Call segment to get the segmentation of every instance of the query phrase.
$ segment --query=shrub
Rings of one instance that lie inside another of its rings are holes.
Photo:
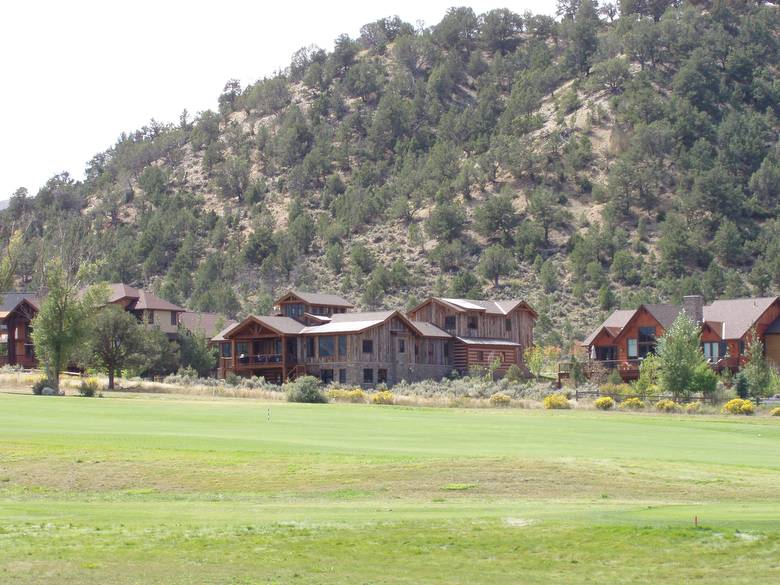
[[[288,402],[307,403],[327,403],[327,397],[321,392],[321,383],[318,378],[311,376],[303,376],[291,382],[284,384],[283,389],[286,393]]]
[[[226,385],[233,386],[238,386],[241,380],[240,376],[239,376],[233,372],[229,372],[225,377],[225,381]]]
[[[594,401],[594,406],[601,410],[610,410],[614,407],[615,403],[612,397],[606,396],[602,396]]]
[[[497,392],[490,396],[489,403],[490,401],[491,406],[500,407],[505,407],[509,406],[511,401],[511,397],[501,392]]]
[[[754,406],[751,400],[736,398],[731,400],[724,405],[721,411],[723,414],[744,415],[750,415],[754,413]]]
[[[612,369],[607,376],[607,384],[618,385],[622,383],[622,379],[620,374],[617,369]]]
[[[663,399],[658,401],[655,405],[656,410],[660,412],[668,413],[672,413],[680,411],[680,405],[676,402],[672,400],[668,399]]]
[[[616,384],[611,383],[607,383],[600,386],[600,393],[608,395],[613,395],[620,396],[629,395],[633,393],[633,391],[630,385],[624,383]]]
[[[394,404],[395,398],[394,394],[387,390],[383,390],[373,394],[371,397],[371,401],[375,404],[390,405]]]
[[[511,382],[520,382],[523,378],[523,373],[519,366],[514,363],[510,365],[505,374],[505,379]]]
[[[33,394],[38,395],[42,395],[43,388],[47,386],[47,382],[45,378],[41,378],[37,380],[32,384],[32,390]]]
[[[93,397],[97,395],[100,391],[100,384],[96,378],[88,378],[82,381],[78,389],[80,395],[84,397]]]
[[[683,410],[688,414],[694,414],[700,412],[701,408],[701,402],[693,401],[682,405]]]
[[[624,409],[638,410],[644,408],[645,404],[640,398],[636,397],[631,397],[624,400],[620,403],[619,408]]]
[[[367,394],[360,388],[336,388],[329,388],[326,392],[326,396],[334,401],[356,403],[365,403],[367,400]]]
[[[545,409],[568,409],[572,407],[565,395],[560,393],[556,393],[546,396],[543,400],[543,405]]]
[[[769,415],[772,416],[776,416],[780,417],[780,407],[776,407],[771,410],[770,409]]]

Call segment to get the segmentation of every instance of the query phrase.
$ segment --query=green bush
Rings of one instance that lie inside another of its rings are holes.
[[[505,379],[511,382],[520,382],[523,378],[523,372],[517,364],[511,364],[507,370],[505,375]]]
[[[754,412],[754,406],[751,400],[736,398],[726,403],[721,410],[722,414],[743,415],[752,415]]]
[[[80,395],[84,397],[93,397],[99,394],[100,390],[100,384],[96,378],[88,378],[82,381],[78,389]]]
[[[614,408],[615,402],[613,398],[608,396],[602,396],[594,401],[594,405],[597,409],[604,410],[610,410]]]
[[[497,392],[490,396],[489,403],[490,401],[491,406],[502,407],[506,407],[510,405],[511,401],[511,397],[501,392]]]
[[[560,393],[556,393],[546,396],[543,400],[543,405],[545,409],[568,409],[572,407],[565,395]]]
[[[631,386],[625,383],[614,384],[612,383],[607,383],[600,386],[600,393],[609,395],[622,396],[629,395],[633,393]]]
[[[668,399],[663,399],[658,401],[655,405],[656,410],[660,412],[669,413],[679,412],[681,407],[678,403],[672,400]]]
[[[225,378],[225,383],[230,386],[237,386],[240,384],[241,380],[240,376],[239,376],[233,372],[229,372]]]
[[[286,393],[288,402],[307,403],[327,403],[328,400],[326,396],[321,390],[321,382],[318,378],[311,376],[303,376],[291,382],[284,384],[283,389]]]
[[[394,404],[395,398],[393,393],[387,390],[383,390],[372,394],[371,399],[372,403],[377,404],[386,405],[390,405]]]
[[[38,395],[42,395],[43,388],[47,386],[47,381],[45,378],[41,378],[33,383],[32,390],[33,394]]]
[[[645,408],[645,404],[640,398],[636,397],[631,397],[620,402],[619,409],[624,409],[637,410]]]

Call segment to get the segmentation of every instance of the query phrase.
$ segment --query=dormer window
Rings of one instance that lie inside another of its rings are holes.
[[[476,316],[469,316],[468,318],[467,325],[468,329],[477,329],[478,327],[478,320]]]
[[[444,327],[445,330],[454,330],[456,327],[456,317],[454,316],[445,316]]]

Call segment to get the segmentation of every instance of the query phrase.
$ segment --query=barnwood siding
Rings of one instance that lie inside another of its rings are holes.
[[[500,373],[504,374],[511,364],[521,364],[519,357],[519,353],[518,348],[512,347],[466,345],[460,342],[456,342],[455,351],[455,367],[459,369],[480,368],[488,368],[496,358],[499,358],[501,363],[497,370]]]

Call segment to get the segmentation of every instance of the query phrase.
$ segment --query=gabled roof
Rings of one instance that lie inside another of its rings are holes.
[[[8,292],[4,293],[0,293],[0,318],[4,318],[16,309],[24,302],[28,303],[37,311],[39,308],[40,300],[36,294],[30,293]]]
[[[640,306],[643,307],[666,329],[670,328],[674,321],[682,310],[681,305],[665,304],[644,304]]]
[[[132,310],[164,310],[176,312],[183,312],[186,310],[157,296],[150,292],[121,283],[112,283],[108,285],[109,292],[108,303],[115,303],[123,299],[128,299],[132,302],[128,304],[128,308]]]
[[[778,300],[778,297],[765,297],[761,298],[746,298],[715,301],[704,307],[704,322],[714,321],[723,323],[722,339],[740,339],[753,327],[756,322],[773,303]]]
[[[226,319],[224,316],[217,313],[210,313],[186,311],[179,317],[179,323],[189,331],[203,335],[208,338],[213,338],[220,332],[220,328],[224,329],[235,324],[236,321]]]
[[[616,310],[606,318],[606,320],[598,327],[583,341],[583,345],[589,346],[604,329],[614,338],[630,320],[636,312],[636,310]]]
[[[507,315],[519,308],[523,308],[533,314],[534,318],[539,316],[529,304],[522,300],[500,300],[496,301],[488,300],[480,300],[434,297],[430,297],[409,311],[413,312],[431,301],[435,301],[445,305],[453,309],[458,312],[475,311],[495,315]]]
[[[222,341],[227,339],[247,325],[252,322],[256,323],[280,335],[294,335],[299,333],[304,329],[304,325],[291,318],[282,316],[262,316],[250,315],[242,321],[227,327],[220,332],[212,339],[215,341]]]
[[[451,334],[443,330],[437,326],[431,323],[422,321],[413,321],[414,326],[420,331],[423,337],[434,338],[449,338],[453,337]]]
[[[353,304],[338,295],[325,293],[313,293],[303,292],[295,290],[291,290],[277,300],[274,304],[277,305],[291,297],[295,297],[307,304],[314,305],[321,305],[348,308],[354,308]]]

